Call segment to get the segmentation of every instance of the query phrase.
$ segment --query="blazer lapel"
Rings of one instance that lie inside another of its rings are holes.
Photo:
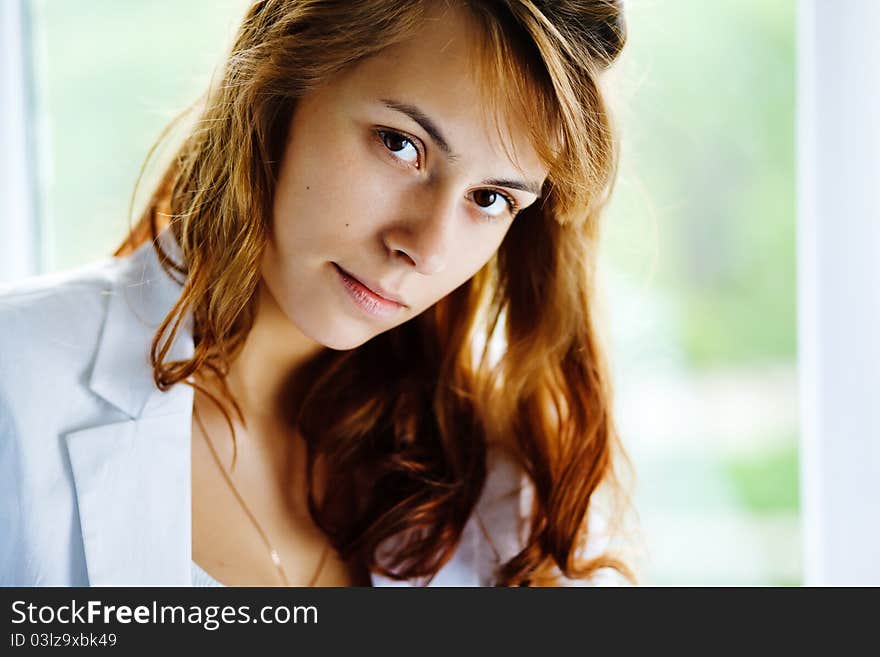
[[[67,434],[66,440],[74,475],[89,582],[91,586],[190,585],[191,523],[189,429],[185,413],[112,423]]]
[[[154,384],[148,353],[155,331],[180,294],[180,285],[163,270],[149,241],[120,262],[116,276],[105,292],[109,297],[94,364],[89,380],[90,390],[110,404],[105,422],[66,434],[65,439],[73,472],[89,580],[91,586],[138,585],[189,585],[191,552],[191,421],[193,390],[182,382],[163,393]],[[169,355],[172,360],[187,358],[194,352],[189,317],[181,328]],[[179,251],[166,230],[159,237],[165,251],[179,259]]]
[[[152,243],[148,241],[120,263],[118,274],[111,288],[105,292],[109,295],[106,315],[89,384],[91,390],[133,419],[162,410],[147,405],[154,404],[163,405],[165,398],[155,386],[149,355],[152,340],[160,324],[179,298],[181,286],[166,273],[160,264]],[[187,358],[193,354],[191,316],[187,315],[172,348],[170,359]],[[158,238],[163,250],[177,262],[180,258],[180,251],[167,228]]]

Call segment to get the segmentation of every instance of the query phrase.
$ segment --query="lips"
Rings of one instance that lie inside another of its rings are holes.
[[[333,264],[342,275],[361,285],[368,292],[376,296],[379,300],[392,303],[406,308],[407,304],[398,296],[385,290],[377,284],[370,281],[366,281],[362,278],[355,275],[334,262]]]

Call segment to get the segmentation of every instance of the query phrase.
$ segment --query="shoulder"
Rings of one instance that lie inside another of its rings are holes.
[[[119,265],[116,259],[105,259],[82,267],[64,272],[28,278],[17,282],[0,284],[0,383],[18,380],[25,370],[41,370],[45,373],[52,369],[53,365],[86,358],[92,353],[104,317],[108,296],[111,292]]]
[[[29,278],[10,283],[0,283],[0,377],[12,362],[48,363],[51,358],[84,358],[96,343],[106,321],[143,323],[143,315],[166,311],[176,293],[170,278],[166,281],[154,254],[153,242],[147,241],[130,254],[120,257],[107,257],[73,269]],[[124,306],[116,313],[108,316],[108,308],[114,305]],[[160,238],[167,249],[170,237],[163,233]]]
[[[94,356],[107,306],[107,296],[112,288],[118,263],[113,259],[105,259],[85,266],[59,273],[32,277],[11,283],[0,284],[0,403],[8,425],[15,418],[22,423],[31,415],[50,415],[81,387],[85,372]],[[8,433],[12,429],[7,425],[2,432]]]
[[[69,344],[72,334],[85,322],[100,323],[101,311],[112,288],[119,265],[116,258],[108,258],[72,270],[32,277],[9,283],[0,283],[0,339],[3,343],[2,352],[8,354],[17,348],[36,344],[42,349],[56,343]]]
[[[148,240],[123,257],[109,257],[80,268],[0,286],[0,397],[5,396],[7,405],[20,411],[29,422],[44,411],[63,419],[68,430],[89,419],[94,420],[94,404],[108,404],[131,418],[139,416],[155,390],[149,355],[152,340],[181,293],[181,283],[162,266],[157,255],[157,242]],[[188,316],[172,348],[172,357],[187,357],[193,351]],[[164,230],[158,237],[163,253],[178,261],[173,235]],[[53,405],[60,408],[44,408],[51,392]]]

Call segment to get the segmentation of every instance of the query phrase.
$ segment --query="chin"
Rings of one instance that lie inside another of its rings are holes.
[[[357,348],[365,343],[375,335],[367,335],[369,336],[351,337],[341,336],[330,339],[319,341],[324,346],[330,349],[341,351],[345,351]]]
[[[297,318],[291,317],[291,322],[298,328],[301,333],[314,342],[326,348],[341,351],[351,350],[360,346],[375,336],[379,332],[367,330],[356,322],[346,317],[333,318],[326,316],[317,322],[297,321]]]

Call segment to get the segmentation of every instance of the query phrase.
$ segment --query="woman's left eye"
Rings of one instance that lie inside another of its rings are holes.
[[[511,217],[517,215],[518,208],[515,200],[510,196],[498,190],[486,189],[474,191],[474,199],[481,210],[486,219],[491,221],[500,219],[507,211]]]

